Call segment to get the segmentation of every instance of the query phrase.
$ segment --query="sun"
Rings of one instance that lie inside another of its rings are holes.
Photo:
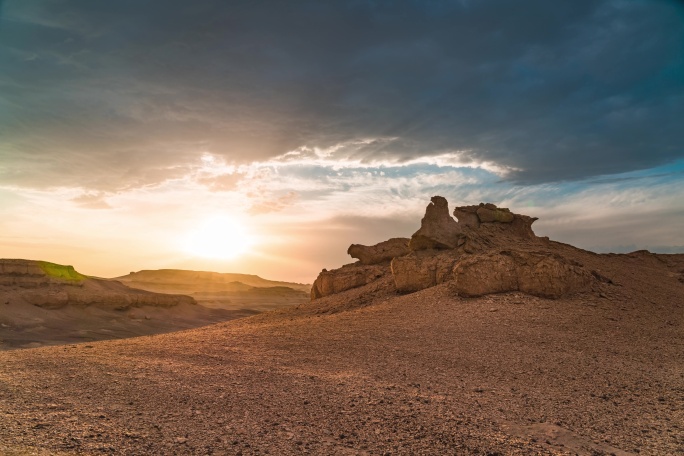
[[[217,216],[207,220],[190,233],[186,240],[185,250],[193,255],[207,258],[220,259],[233,259],[242,255],[248,252],[254,243],[254,238],[248,231],[243,223],[240,223],[237,219],[227,216]]]

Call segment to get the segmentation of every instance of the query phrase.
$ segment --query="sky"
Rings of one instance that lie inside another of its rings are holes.
[[[345,253],[350,243],[372,244],[416,231],[431,195],[443,195],[453,206],[491,202],[540,219],[533,225],[537,234],[599,252],[626,252],[642,248],[670,254],[684,250],[684,2],[661,0],[423,0],[419,1],[219,0],[0,0],[0,257],[38,259],[73,265],[82,273],[110,278],[141,269],[177,268],[258,274],[267,278],[311,283],[321,268],[335,268],[352,261]]]

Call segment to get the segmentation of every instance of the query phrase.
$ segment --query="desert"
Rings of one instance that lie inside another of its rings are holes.
[[[684,456],[684,0],[108,0],[0,0],[0,456]]]
[[[113,279],[105,279],[83,275],[70,266],[34,260],[0,259],[0,350],[34,347],[147,335],[191,328],[256,314],[260,312],[305,302],[308,295],[301,290],[307,285],[269,281],[257,276],[174,270],[141,271]]]
[[[153,336],[1,352],[1,450],[7,454],[379,454],[596,455],[677,454],[684,450],[684,341],[683,319],[684,255],[661,255],[642,251],[624,255],[597,254],[533,235],[532,218],[490,205],[455,209],[476,214],[480,207],[501,214],[495,218],[449,217],[445,198],[433,197],[419,230],[388,260],[387,244],[363,249],[366,259],[318,275],[310,302],[200,328]]]

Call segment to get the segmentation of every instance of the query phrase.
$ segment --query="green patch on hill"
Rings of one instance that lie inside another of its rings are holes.
[[[63,265],[42,261],[37,261],[38,266],[40,267],[47,276],[60,279],[71,282],[80,282],[86,280],[88,277],[76,272],[73,266]]]

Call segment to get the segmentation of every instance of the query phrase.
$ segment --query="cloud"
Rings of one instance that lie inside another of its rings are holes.
[[[277,212],[293,205],[298,198],[298,193],[291,191],[287,192],[287,193],[272,200],[266,200],[253,204],[249,211],[252,214],[263,214],[271,212]]]
[[[80,206],[90,209],[111,209],[112,207],[105,199],[107,195],[101,192],[93,193],[87,192],[78,196],[70,199],[74,202]]]
[[[84,0],[23,2],[18,0],[5,2],[0,28],[0,62],[6,70],[0,78],[0,126],[3,182],[36,188],[76,184],[96,192],[155,185],[190,173],[198,157],[208,151],[237,166],[285,157],[289,151],[330,151],[337,164],[398,164],[443,157],[504,170],[503,178],[523,184],[575,180],[662,165],[683,156],[684,133],[677,120],[684,117],[683,7],[676,1],[581,0],[559,4],[542,0],[462,2],[363,2],[191,2],[176,0],[93,2]],[[216,181],[216,189],[231,187]]]

